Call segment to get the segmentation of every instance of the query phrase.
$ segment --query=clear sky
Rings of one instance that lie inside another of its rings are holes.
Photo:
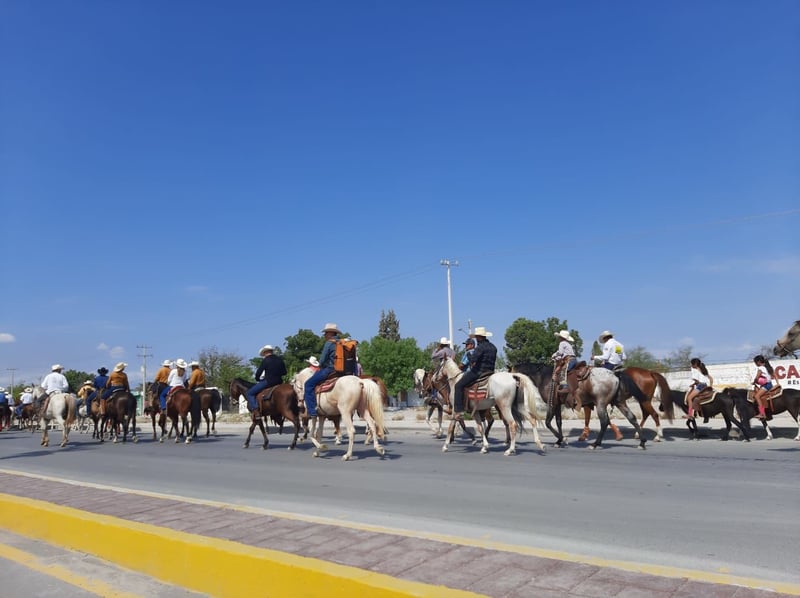
[[[395,310],[403,337],[415,337],[421,347],[448,333],[446,270],[441,258],[460,261],[452,271],[453,319],[458,343],[469,321],[494,332],[497,345],[514,319],[564,318],[589,343],[607,328],[627,347],[642,346],[659,357],[690,344],[710,362],[742,359],[782,334],[800,314],[800,3],[794,1],[548,1],[268,2],[3,0],[0,4],[0,383],[7,387],[12,367],[17,380],[37,381],[56,363],[87,372],[125,360],[136,381],[142,344],[150,347],[151,361],[193,357],[211,345],[252,357],[264,343],[282,345],[286,336],[334,322],[360,340],[376,335],[381,310]]]

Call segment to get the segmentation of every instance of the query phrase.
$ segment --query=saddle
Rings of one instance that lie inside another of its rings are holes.
[[[783,387],[777,384],[764,396],[764,400],[772,402],[771,401],[779,397],[783,394]],[[749,402],[754,403],[755,401],[754,389],[748,390],[747,399]]]
[[[268,387],[258,394],[257,399],[265,402],[270,400],[274,389],[279,385],[273,385],[275,386]]]
[[[492,374],[492,372],[488,372],[480,375],[480,377],[471,385],[465,388],[465,395],[468,401],[476,403],[486,399],[488,394],[488,382],[489,378]]]
[[[315,389],[315,393],[318,397],[322,392],[328,392],[332,390],[338,380],[341,376],[343,375],[337,372],[333,372],[328,378],[318,385]]]

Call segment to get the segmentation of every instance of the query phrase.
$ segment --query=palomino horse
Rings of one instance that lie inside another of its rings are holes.
[[[132,427],[131,433],[133,442],[138,442],[138,437],[136,433],[136,410],[137,404],[136,397],[128,390],[117,390],[107,399],[98,398],[97,401],[105,401],[105,406],[100,409],[103,413],[99,428],[99,441],[104,443],[104,433],[108,423],[110,423],[110,434],[113,439],[113,443],[117,443],[119,439],[119,429],[122,428],[122,441],[126,443],[128,434]]]
[[[798,319],[782,338],[777,340],[774,348],[773,349],[773,354],[780,357],[785,357],[791,355],[795,355],[800,349],[800,321]]]
[[[354,444],[355,428],[352,414],[357,413],[366,423],[376,451],[382,457],[386,451],[378,442],[384,435],[384,411],[380,388],[376,382],[371,379],[348,375],[333,379],[333,388],[328,388],[329,380],[317,387],[323,391],[317,394],[318,408],[316,433],[310,437],[316,448],[313,454],[316,457],[327,450],[326,446],[320,442],[322,435],[322,418],[326,416],[340,415],[348,433],[348,449],[342,460],[351,460]],[[296,388],[302,389],[312,373],[307,369],[295,374],[294,383]]]
[[[249,448],[251,438],[255,428],[258,427],[263,437],[262,449],[266,450],[269,444],[267,430],[264,423],[268,417],[291,421],[294,426],[294,437],[289,447],[289,451],[296,447],[300,429],[300,409],[294,387],[290,384],[281,384],[264,390],[269,392],[269,399],[265,398],[266,392],[260,393],[257,397],[258,408],[250,413],[252,422],[247,435],[243,448]],[[231,397],[245,394],[254,384],[240,378],[235,378],[231,381],[229,391]]]
[[[775,415],[785,412],[789,414],[798,426],[797,433],[793,440],[800,441],[800,390],[781,387],[781,391],[770,392],[767,396],[766,413],[766,418],[761,420],[766,433],[766,441],[774,438],[768,422]],[[742,424],[747,431],[751,431],[750,420],[758,415],[758,409],[750,391],[746,389],[726,388],[721,392],[733,399]]]
[[[215,424],[216,422],[216,413],[220,410],[222,399],[218,389],[214,387],[197,388],[193,392],[199,399],[201,413],[206,425],[206,438],[212,434],[216,436]],[[193,435],[196,439],[199,426],[193,423]]]
[[[79,432],[84,434],[84,429],[88,430],[88,425],[87,420],[91,421],[93,425],[92,438],[99,438],[100,399],[93,400],[91,406],[91,413],[87,413],[85,402],[89,395],[96,390],[93,385],[85,384],[77,391],[77,396],[84,401],[83,405],[79,406],[77,415],[79,423]]]
[[[593,403],[596,407],[596,411],[601,424],[600,431],[595,441],[588,446],[593,450],[600,446],[610,422],[608,411],[608,407],[616,407],[634,427],[640,440],[639,448],[645,450],[645,440],[635,417],[628,407],[625,399],[620,391],[620,380],[613,372],[605,368],[588,366],[585,362],[581,362],[574,369],[579,381],[577,392],[578,398],[585,409]]]
[[[725,441],[729,440],[732,423],[736,425],[746,442],[750,440],[750,435],[744,425],[734,415],[735,402],[733,397],[725,393],[711,389],[703,392],[698,396],[700,408],[696,414],[702,414],[706,423],[710,417],[722,415],[726,428],[722,435],[721,440]],[[677,390],[671,390],[666,399],[662,398],[662,405],[666,408],[668,403],[677,405],[684,413],[688,415],[688,406],[686,402],[687,391]],[[686,424],[690,434],[690,439],[701,440],[697,424],[694,417],[687,419]]]
[[[49,446],[48,426],[54,419],[62,428],[62,440],[59,446],[64,447],[67,443],[70,429],[76,418],[76,405],[77,399],[74,394],[58,392],[51,395],[46,410],[42,411],[38,414],[42,431],[42,436],[41,445],[46,447]],[[40,387],[36,387],[34,391],[34,400],[44,397],[44,390]]]
[[[533,428],[535,441],[541,452],[545,450],[538,433],[536,422],[541,409],[537,409],[537,396],[540,403],[541,398],[528,377],[521,374],[514,374],[506,372],[497,372],[489,376],[485,396],[474,403],[472,412],[482,437],[481,453],[488,453],[489,444],[481,411],[495,407],[503,420],[509,426],[510,444],[504,454],[508,456],[516,453],[516,439],[518,428],[522,427],[524,419],[528,419]],[[456,384],[464,373],[452,358],[445,358],[433,378],[434,384],[443,378],[448,381],[450,396],[454,396]],[[446,453],[454,435],[456,421],[454,417],[451,421],[442,451]],[[524,404],[524,413],[520,412],[518,404],[518,393],[522,396]]]

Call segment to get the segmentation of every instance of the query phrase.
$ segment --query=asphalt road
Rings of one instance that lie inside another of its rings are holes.
[[[344,449],[329,442],[330,452],[324,458],[313,458],[309,441],[290,452],[288,435],[270,434],[270,450],[262,451],[256,443],[242,450],[245,428],[227,425],[219,436],[188,445],[143,440],[137,444],[101,445],[74,433],[67,448],[40,448],[38,435],[14,431],[0,433],[0,468],[323,517],[573,553],[617,560],[690,568],[793,583],[800,582],[800,568],[795,550],[800,532],[798,480],[800,473],[800,443],[791,441],[796,429],[777,428],[778,440],[749,442],[689,441],[676,427],[667,431],[669,439],[640,451],[632,438],[619,443],[607,439],[602,450],[588,451],[573,429],[570,447],[539,453],[529,433],[520,440],[517,456],[503,457],[500,431],[495,432],[490,454],[482,455],[465,440],[457,441],[446,455],[428,430],[392,428],[384,460],[363,444],[356,444],[355,461],[341,462]]]

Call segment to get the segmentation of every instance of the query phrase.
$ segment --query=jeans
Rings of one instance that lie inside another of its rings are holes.
[[[304,399],[306,406],[308,417],[315,417],[317,408],[315,389],[322,382],[333,372],[333,368],[321,368],[306,381],[304,388]]]
[[[124,390],[124,386],[112,386],[104,391],[101,398],[105,399],[109,398],[115,391],[120,390]]]
[[[257,383],[246,392],[247,404],[250,411],[257,409],[258,405],[257,399],[257,395],[268,386],[268,382],[265,378]]]
[[[453,406],[454,412],[463,412],[464,410],[465,401],[464,392],[465,388],[473,383],[479,378],[478,374],[470,370],[464,373],[464,374],[456,384],[454,391],[454,401]]]

